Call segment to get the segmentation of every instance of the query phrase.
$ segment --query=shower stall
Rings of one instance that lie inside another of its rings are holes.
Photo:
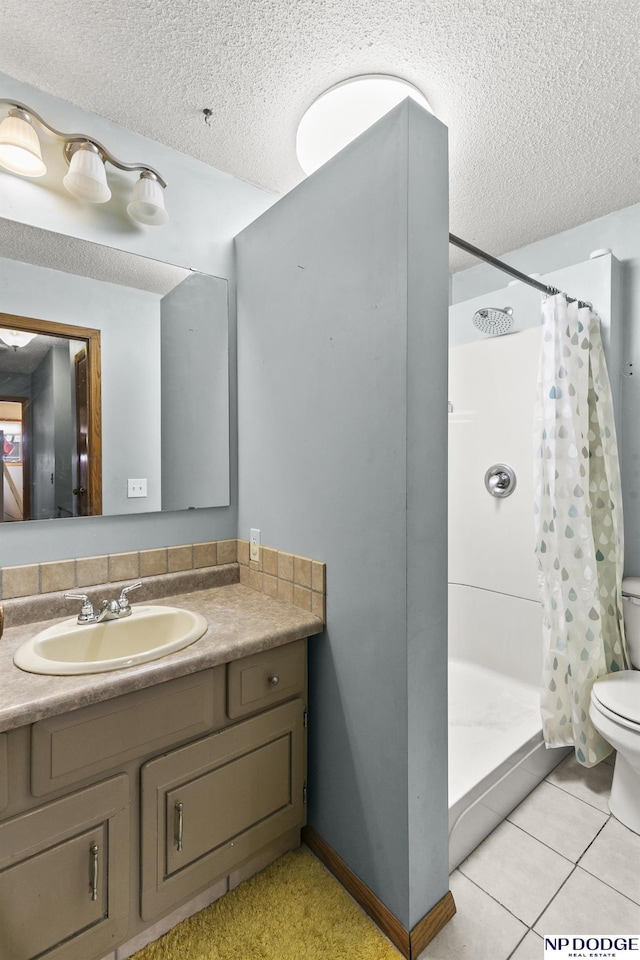
[[[568,753],[565,749],[546,749],[542,739],[539,698],[542,657],[542,610],[538,593],[533,516],[533,420],[540,338],[540,292],[518,283],[450,307],[449,380],[449,838],[450,869],[455,868]],[[612,382],[619,385],[621,343],[618,260],[608,254],[542,277],[542,281],[591,301],[601,317]]]

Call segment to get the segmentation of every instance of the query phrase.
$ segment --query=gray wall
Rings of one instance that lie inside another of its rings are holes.
[[[66,342],[55,347],[51,350],[53,365],[55,444],[55,512],[73,516],[75,498],[72,493],[72,475],[74,462],[77,458],[76,453],[74,423],[75,415],[72,409],[72,388],[75,395],[75,382],[73,385],[71,374],[73,359],[70,353],[69,346]]]
[[[228,277],[233,264],[231,238],[275,201],[276,196],[146,137],[0,72],[0,86],[3,98],[13,98],[28,105],[59,131],[84,133],[102,143],[116,156],[124,160],[148,164],[159,171],[167,183],[165,201],[170,220],[166,226],[149,228],[137,224],[127,216],[126,207],[137,175],[122,172],[108,164],[107,175],[113,191],[112,200],[96,209],[95,205],[78,202],[63,187],[61,181],[67,168],[59,143],[43,135],[40,141],[48,173],[35,180],[0,172],[0,216],[214,275]]]
[[[310,729],[309,822],[409,929],[447,892],[446,621],[446,473],[447,239],[448,221],[446,129],[408,100],[275,205],[237,237],[238,295],[239,536],[248,537],[250,526],[262,529],[262,543],[327,561],[327,633],[310,641]]]
[[[618,437],[622,472],[623,502],[625,521],[625,574],[640,575],[640,205],[634,205],[502,256],[508,262],[525,273],[546,273],[586,259],[596,249],[609,248],[622,265],[623,332],[622,427]],[[504,275],[485,265],[479,265],[453,275],[451,287],[452,302],[458,302],[496,289],[504,285]],[[581,296],[580,291],[574,291],[572,295]]]
[[[228,285],[225,280],[193,273],[162,299],[160,308],[161,328],[161,374],[162,510],[182,510],[229,502],[229,374]]]
[[[99,210],[73,200],[59,184],[66,167],[59,148],[51,142],[44,144],[50,171],[41,181],[31,181],[0,171],[0,216],[181,265],[229,280],[231,409],[230,472],[231,506],[203,510],[48,521],[3,525],[0,565],[14,565],[110,553],[237,536],[237,490],[235,400],[235,286],[232,237],[273,203],[275,196],[235,178],[6,75],[0,73],[3,95],[28,104],[59,130],[79,130],[99,139],[119,157],[134,157],[160,170],[167,181],[166,203],[171,220],[165,228],[148,228],[134,224],[125,214],[126,197],[134,180],[110,170],[107,176],[127,178],[127,183],[120,182],[121,205],[106,204]],[[124,396],[129,384],[120,382]]]
[[[55,470],[55,420],[49,413],[54,407],[54,388],[53,351],[50,350],[32,374],[31,417],[33,427],[31,438],[31,516],[49,518],[55,516],[55,487],[53,481]]]
[[[74,505],[71,480],[74,437],[71,415],[72,404],[71,361],[68,345],[64,343],[52,346],[32,375],[31,382],[31,514],[37,518],[54,518],[59,515],[73,516]]]

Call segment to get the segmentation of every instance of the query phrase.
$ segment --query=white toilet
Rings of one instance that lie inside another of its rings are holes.
[[[610,674],[595,681],[591,692],[590,718],[597,731],[617,752],[609,805],[612,815],[636,833],[640,834],[640,578],[625,578],[622,585],[625,630],[632,669]]]

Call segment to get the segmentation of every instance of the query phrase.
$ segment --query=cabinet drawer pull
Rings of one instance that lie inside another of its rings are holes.
[[[278,685],[280,681],[280,677],[277,675],[270,675],[268,678],[268,682],[270,686],[274,687]]]
[[[93,844],[90,849],[91,860],[90,871],[90,877],[91,901],[97,901],[98,897],[99,856],[99,847],[97,844]]]
[[[178,852],[183,851],[183,802],[175,803],[175,839]]]

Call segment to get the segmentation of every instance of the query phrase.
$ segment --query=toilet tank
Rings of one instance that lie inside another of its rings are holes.
[[[640,577],[624,578],[622,583],[623,603],[623,612],[626,638],[630,656],[631,664],[635,669],[640,669]]]

